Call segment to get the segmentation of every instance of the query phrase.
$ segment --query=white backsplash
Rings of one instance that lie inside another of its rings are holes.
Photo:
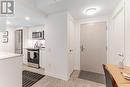
[[[43,45],[40,47],[45,47],[45,40],[28,40],[28,48],[34,48],[35,45],[38,41],[39,46],[41,44]]]

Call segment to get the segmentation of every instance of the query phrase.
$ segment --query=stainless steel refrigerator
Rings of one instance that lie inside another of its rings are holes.
[[[16,30],[15,33],[15,53],[19,54],[23,54],[23,30]]]

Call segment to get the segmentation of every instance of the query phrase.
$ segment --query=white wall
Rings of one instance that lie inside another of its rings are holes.
[[[67,70],[68,64],[67,59],[68,61],[67,56],[67,14],[66,12],[62,12],[60,13],[49,15],[46,23],[46,50],[45,54],[46,60],[46,64],[45,71],[47,75],[55,77],[66,80],[68,80],[68,75],[67,77],[68,72]]]
[[[8,43],[2,43],[1,39],[2,40],[2,38],[1,38],[0,39],[0,51],[4,52],[2,51],[14,53],[15,51],[15,43],[14,45],[15,40],[14,37],[15,33],[14,35],[15,28],[11,27],[7,27],[6,30],[6,32],[7,30],[9,35],[8,38]],[[3,36],[1,34],[0,37],[1,37]],[[4,26],[4,28],[5,28],[5,27]]]

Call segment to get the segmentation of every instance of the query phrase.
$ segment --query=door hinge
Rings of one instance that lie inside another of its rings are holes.
[[[108,29],[106,25],[106,31]]]
[[[108,48],[107,47],[106,45],[106,52]]]

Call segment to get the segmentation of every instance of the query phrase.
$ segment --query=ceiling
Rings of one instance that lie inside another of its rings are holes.
[[[0,26],[7,26],[6,22],[8,19],[11,23],[11,26],[31,26],[44,24],[47,17],[46,16],[50,14],[53,14],[59,12],[65,11],[69,11],[74,18],[77,19],[84,19],[94,17],[107,16],[112,13],[113,10],[119,1],[120,0],[25,0],[27,1],[19,0],[15,0],[16,6],[15,10],[15,15],[12,17],[6,18],[8,17],[0,17]],[[92,6],[101,8],[100,9],[100,11],[96,14],[92,16],[89,16],[83,15],[82,11],[86,8],[89,7],[94,7]],[[26,16],[30,17],[30,21],[25,20],[25,17],[28,17]],[[10,26],[9,24],[8,26]]]
[[[29,26],[40,25],[44,24],[46,17],[46,15],[37,8],[36,9],[36,5],[35,5],[33,0],[26,0],[26,2],[22,0],[15,0],[15,13],[14,15],[10,17],[0,16],[0,27],[2,26],[6,27],[4,26],[14,26],[12,27],[16,26],[14,27]],[[25,17],[30,17],[30,21],[25,20]],[[6,20],[7,21],[11,22],[11,24],[9,25],[6,24]],[[1,27],[0,29],[1,31]]]
[[[73,17],[77,19],[81,19],[93,17],[106,16],[112,13],[113,10],[119,1],[120,0],[35,0],[35,2],[38,8],[42,11],[47,14],[51,14],[62,11],[67,10],[70,12]],[[100,10],[97,14],[93,16],[89,16],[83,15],[82,11],[86,8],[88,8],[89,7],[99,7],[100,9]]]

